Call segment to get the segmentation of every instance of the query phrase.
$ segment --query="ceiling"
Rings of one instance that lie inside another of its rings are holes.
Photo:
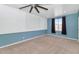
[[[37,13],[36,10],[33,9],[31,13],[32,14],[37,15],[42,17],[51,18],[60,16],[69,14],[78,12],[79,8],[79,4],[42,4],[40,5],[46,8],[48,8],[48,10],[47,11],[42,9],[38,8],[40,12],[41,13]],[[19,9],[19,8],[27,5],[28,4],[5,4],[8,6]],[[28,8],[26,8],[20,10],[27,12],[25,13],[29,13],[30,7],[26,7]]]

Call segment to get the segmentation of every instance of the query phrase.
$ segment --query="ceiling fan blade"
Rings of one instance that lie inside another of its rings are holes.
[[[31,6],[31,8],[29,12],[30,14],[33,8],[33,6]]]
[[[39,14],[39,9],[38,11],[37,7],[35,7],[36,10]]]
[[[47,8],[37,5],[37,7],[47,10],[49,10]]]
[[[18,9],[22,9],[30,6],[32,5],[29,5],[25,6]]]

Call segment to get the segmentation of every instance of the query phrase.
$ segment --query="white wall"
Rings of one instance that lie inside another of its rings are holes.
[[[18,32],[22,32],[27,31],[25,32],[30,31],[43,30],[47,29],[47,20],[46,19],[39,16],[29,14],[22,11],[21,10],[10,7],[4,5],[0,5],[0,34],[13,33]]]

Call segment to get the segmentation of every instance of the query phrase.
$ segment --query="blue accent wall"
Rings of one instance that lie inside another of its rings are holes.
[[[67,37],[78,39],[78,13],[74,13],[76,14],[72,14],[66,15],[66,23],[67,33]]]
[[[75,39],[78,39],[78,16],[79,14],[78,13],[74,13],[74,14],[65,15],[66,17],[66,23],[67,35],[64,36]],[[52,33],[51,33],[51,29],[52,19],[50,17],[48,20],[48,33],[50,34],[54,34]],[[58,18],[60,18],[59,16]]]
[[[3,46],[14,43],[20,41],[30,38],[40,35],[46,34],[47,32],[47,30],[37,30],[39,31],[35,31],[25,32],[16,33],[6,34],[0,34],[0,47]]]
[[[52,19],[50,17],[47,21],[47,29],[48,27],[47,33],[50,34],[51,34],[51,30],[52,26],[51,28],[52,24]]]

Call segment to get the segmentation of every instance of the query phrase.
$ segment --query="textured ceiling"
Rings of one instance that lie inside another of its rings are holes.
[[[74,13],[78,11],[79,9],[79,4],[41,4],[41,6],[43,6],[49,9],[48,10],[48,11],[38,8],[40,12],[41,13],[37,13],[36,10],[33,9],[31,13],[32,14],[44,17],[51,18],[63,15]],[[28,4],[7,4],[7,6],[19,9],[19,8],[24,6]],[[24,11],[27,13],[29,13],[30,7],[28,7],[21,10]]]

